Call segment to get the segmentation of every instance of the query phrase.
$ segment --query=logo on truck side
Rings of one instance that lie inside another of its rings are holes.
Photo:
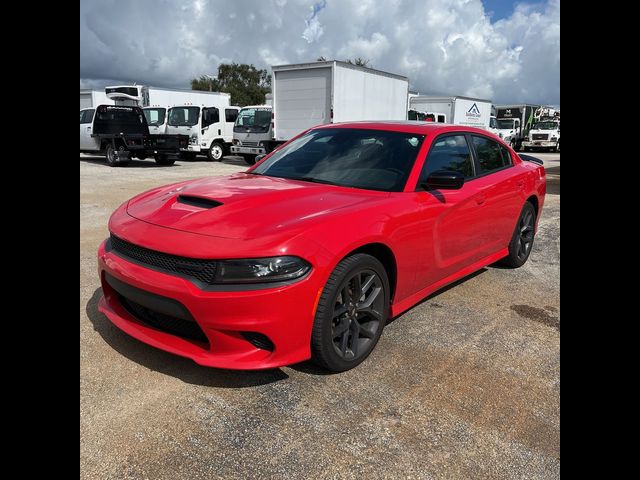
[[[474,103],[468,111],[467,110],[466,116],[470,117],[474,117],[476,118],[481,116],[479,109],[476,103]]]

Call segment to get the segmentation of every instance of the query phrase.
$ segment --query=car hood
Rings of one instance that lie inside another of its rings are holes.
[[[378,192],[257,175],[241,173],[227,176],[204,178],[158,188],[144,193],[130,200],[127,206],[127,213],[134,218],[156,225],[192,233],[223,238],[249,239],[303,227],[308,222],[315,222],[342,209],[352,208],[375,199],[388,196],[388,192]]]

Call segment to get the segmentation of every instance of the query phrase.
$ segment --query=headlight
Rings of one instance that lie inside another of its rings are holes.
[[[193,133],[190,137],[190,141],[189,139],[190,144],[197,144],[198,140],[198,137],[196,133]]]
[[[557,136],[553,136],[549,139],[553,141],[557,140]]]
[[[226,260],[218,262],[218,266],[215,283],[257,283],[287,281],[301,277],[311,270],[311,265],[303,259],[291,256],[235,260]]]
[[[511,139],[511,135],[508,135],[503,138],[503,139],[505,142],[509,142]]]
[[[240,143],[238,139],[233,139],[232,142],[233,145],[239,145]]]

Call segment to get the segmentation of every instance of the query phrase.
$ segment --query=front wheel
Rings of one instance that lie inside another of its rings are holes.
[[[221,143],[217,142],[213,142],[207,153],[208,158],[212,161],[221,161],[224,155],[224,147]]]
[[[387,273],[380,261],[368,254],[356,254],[342,260],[336,267],[328,279],[318,302],[313,326],[311,342],[312,361],[317,364],[333,372],[345,371],[355,367],[367,358],[378,342],[388,318],[390,289]]]
[[[508,248],[509,254],[500,262],[505,265],[514,268],[518,268],[526,263],[531,251],[534,242],[536,213],[533,205],[527,201],[524,205],[519,217]]]
[[[241,155],[246,163],[249,165],[254,165],[256,162],[256,155],[249,155],[243,154],[245,155]]]

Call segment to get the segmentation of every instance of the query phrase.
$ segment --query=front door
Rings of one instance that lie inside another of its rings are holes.
[[[86,109],[80,111],[80,150],[98,151],[100,146],[99,139],[91,136],[92,132],[93,120],[95,109]]]

